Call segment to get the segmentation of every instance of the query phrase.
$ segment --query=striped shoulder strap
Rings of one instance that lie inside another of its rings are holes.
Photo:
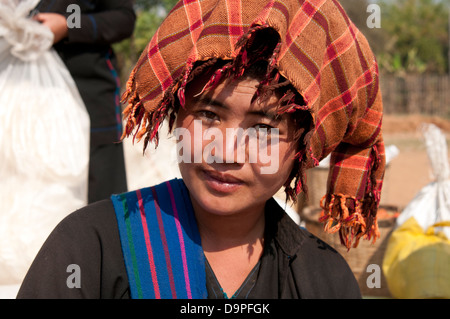
[[[155,186],[117,195],[111,196],[118,222],[120,237],[132,298],[145,299],[200,299],[207,298],[205,272],[205,261],[195,217],[186,187],[181,179],[175,179]]]

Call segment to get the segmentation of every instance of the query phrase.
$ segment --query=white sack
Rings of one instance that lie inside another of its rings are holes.
[[[424,134],[427,152],[434,177],[434,181],[423,187],[397,218],[397,226],[399,226],[411,217],[414,217],[419,224],[424,230],[436,223],[442,221],[450,221],[450,173],[448,157],[446,140],[444,135],[439,128],[432,124],[426,124],[424,127]],[[450,239],[450,229],[448,227],[438,229],[444,232],[446,236]]]

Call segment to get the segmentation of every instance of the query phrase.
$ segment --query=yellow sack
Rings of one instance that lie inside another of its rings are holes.
[[[436,232],[436,227],[450,226],[450,221],[437,223],[430,227],[425,232],[417,222],[415,218],[411,217],[393,232],[389,240],[383,261],[383,269],[389,289],[393,297],[398,298],[450,298],[450,240],[445,236],[443,232]]]

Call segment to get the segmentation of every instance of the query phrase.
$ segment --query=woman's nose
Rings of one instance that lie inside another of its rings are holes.
[[[207,139],[204,148],[204,155],[208,155],[207,163],[217,162],[215,163],[237,163],[242,164],[249,160],[249,150],[251,150],[252,141],[254,138],[245,129],[238,127],[236,128],[226,128],[222,129],[216,128],[212,128],[205,131],[204,138]]]

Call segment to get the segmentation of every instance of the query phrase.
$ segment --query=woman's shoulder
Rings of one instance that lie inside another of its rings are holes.
[[[299,223],[295,222],[279,205],[275,200],[269,201],[267,206],[270,211],[269,223],[276,226],[274,229],[275,238],[284,251],[289,255],[306,254],[311,254],[312,258],[320,260],[322,259],[333,260],[338,263],[346,263],[343,257],[330,245],[310,232]]]
[[[292,270],[296,278],[303,283],[301,285],[303,295],[309,294],[313,298],[346,298],[357,299],[361,298],[360,289],[354,274],[344,257],[335,249],[330,245],[307,230],[299,227],[298,232],[302,239],[302,244],[298,249],[295,261],[292,264]]]
[[[59,226],[63,226],[70,225],[71,227],[75,227],[79,226],[83,227],[106,228],[114,224],[114,220],[115,216],[113,202],[109,199],[105,199],[87,205],[73,212],[66,217],[62,220]]]
[[[49,236],[48,240],[71,241],[80,240],[77,244],[81,245],[85,243],[91,246],[93,241],[105,241],[118,235],[117,224],[114,207],[110,199],[105,199],[85,206],[69,214],[59,222]]]
[[[360,291],[357,282],[353,273],[347,262],[339,252],[330,245],[310,232],[305,228],[293,221],[280,207],[272,206],[272,215],[277,216],[275,239],[282,252],[289,257],[293,283],[299,291],[300,295],[304,298],[360,298]]]
[[[61,221],[50,234],[34,260],[23,282],[18,295],[19,298],[123,298],[128,292],[128,282],[122,255],[118,230],[112,200],[106,199],[86,206],[70,214]],[[77,276],[81,287],[74,285],[69,281]]]

